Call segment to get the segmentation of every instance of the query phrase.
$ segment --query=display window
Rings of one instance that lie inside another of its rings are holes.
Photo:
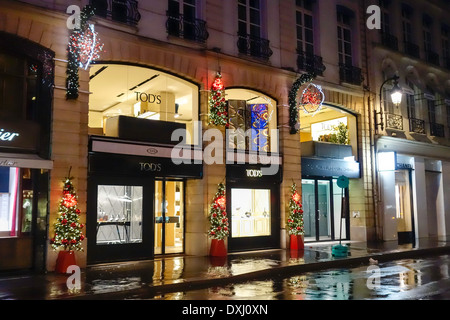
[[[271,214],[270,195],[270,189],[250,189],[232,188],[231,193],[232,222],[231,235],[234,238],[262,236],[269,236],[271,233],[271,222],[270,218]]]
[[[117,120],[118,116],[176,123],[187,130],[186,143],[191,144],[196,144],[194,132],[194,124],[199,118],[199,87],[195,84],[168,73],[146,67],[117,64],[95,64],[90,67],[90,88],[91,94],[89,100],[89,133],[95,135],[116,136],[121,129],[117,127]]]
[[[239,150],[243,150],[269,152],[278,152],[278,140],[271,136],[273,132],[277,127],[276,101],[273,99],[259,92],[247,89],[227,89],[226,93],[229,121],[229,138],[228,143],[230,148]]]
[[[33,191],[31,173],[30,169],[11,167],[0,167],[0,237],[16,237],[24,235],[29,235],[32,229],[33,195]]]
[[[96,239],[98,245],[134,243],[142,243],[142,225],[143,203],[143,186],[102,185],[98,186],[97,234]]]
[[[304,110],[300,111],[300,121],[301,125],[300,132],[300,137],[301,143],[309,143],[313,141],[321,143],[329,143],[337,145],[347,145],[351,146],[353,156],[356,161],[358,157],[357,146],[357,123],[356,118],[354,115],[336,107],[328,105],[323,105],[319,111],[315,113],[309,113]]]

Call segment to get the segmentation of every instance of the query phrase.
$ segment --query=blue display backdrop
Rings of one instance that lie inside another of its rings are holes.
[[[269,152],[268,126],[269,122],[268,111],[268,104],[253,104],[249,105],[251,112],[251,130],[252,134],[251,143],[251,151],[262,151]]]

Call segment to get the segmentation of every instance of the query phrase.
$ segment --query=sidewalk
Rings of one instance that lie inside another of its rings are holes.
[[[153,260],[107,264],[92,266],[83,269],[81,273],[81,289],[77,292],[70,293],[65,282],[70,275],[50,273],[38,275],[27,275],[7,276],[0,274],[0,299],[27,300],[92,299],[131,299],[166,292],[175,292],[252,280],[258,278],[266,278],[276,275],[292,275],[331,268],[338,268],[362,265],[369,265],[369,259],[385,261],[408,258],[419,258],[428,255],[450,254],[450,237],[444,238],[419,240],[415,247],[388,242],[380,244],[370,244],[361,242],[343,241],[349,248],[349,256],[344,258],[332,257],[331,247],[339,242],[305,244],[305,250],[292,252],[285,249],[270,250],[230,254],[225,258],[184,256],[157,258]]]

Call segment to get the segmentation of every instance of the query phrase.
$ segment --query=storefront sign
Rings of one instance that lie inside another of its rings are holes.
[[[412,165],[411,164],[401,163],[396,163],[396,169],[400,170],[405,169],[413,169]]]
[[[201,178],[203,173],[203,164],[174,164],[170,158],[145,157],[141,156],[135,156],[119,154],[97,153],[91,153],[89,156],[89,173],[92,174],[123,176],[132,177],[138,177],[149,176],[189,178]]]
[[[7,141],[13,141],[18,135],[19,137],[19,133],[13,132],[9,132],[4,129],[0,129],[0,140]]]
[[[14,121],[8,122],[4,121],[0,121],[0,149],[11,149],[10,153],[17,150],[30,151],[38,151],[38,147],[39,131],[39,125],[34,122],[28,121]]]
[[[262,177],[262,170],[248,169],[246,169],[246,176],[249,177]]]
[[[150,93],[140,92],[135,92],[136,94],[136,101],[151,103],[161,104],[161,95],[149,94]]]
[[[255,181],[267,183],[280,183],[282,180],[282,171],[281,166],[276,174],[264,174],[263,168],[268,168],[270,165],[246,164],[228,164],[226,167],[226,171],[227,179],[236,180],[244,179],[248,181]]]
[[[360,178],[360,166],[358,162],[352,161],[348,161],[333,159],[317,159],[302,157],[301,165],[302,171],[302,175],[307,176],[335,177],[344,176],[351,178]]]

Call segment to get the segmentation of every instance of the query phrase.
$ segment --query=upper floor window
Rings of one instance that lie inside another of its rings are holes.
[[[354,66],[355,63],[353,53],[354,50],[353,45],[353,37],[352,32],[355,22],[355,15],[353,11],[343,6],[337,5],[337,29],[338,51],[339,68],[340,76],[340,80],[351,84],[360,85],[363,79],[362,76],[361,69]]]
[[[263,34],[262,21],[263,17],[262,12],[262,5],[260,0],[238,0],[238,44],[239,53],[246,54],[255,57],[262,58],[268,60],[273,53],[271,49],[269,40],[263,38]]]
[[[107,18],[117,22],[125,23],[131,25],[137,25],[141,17],[138,8],[138,0],[90,0],[90,5],[95,9],[95,15],[105,18]]]
[[[391,28],[390,15],[390,1],[388,0],[380,0],[381,16],[381,29],[383,33],[388,34],[392,34]]]
[[[169,35],[204,43],[209,36],[206,27],[206,22],[198,18],[199,6],[197,2],[200,0],[169,0],[168,5],[167,16],[168,18],[166,26]]]
[[[413,27],[413,9],[409,6],[405,4],[402,4],[402,25],[403,41],[404,49],[405,53],[414,57],[418,58],[420,57],[419,48],[414,42]]]
[[[343,10],[338,10],[337,19],[338,49],[339,63],[349,65],[353,65],[352,46],[352,36],[351,21],[352,17],[350,13],[346,12]]]
[[[296,0],[296,18],[297,40],[297,50],[303,52],[314,54],[314,34],[313,23],[312,0]]]
[[[429,15],[424,15],[423,18],[423,30],[424,48],[425,52],[433,51],[432,29],[432,22],[431,17],[427,16]]]
[[[410,94],[406,94],[406,98],[407,114],[409,119],[416,118],[416,109],[415,96],[416,88],[414,84],[411,81],[407,80],[407,86],[408,86],[410,90],[409,89]]]
[[[412,8],[405,4],[403,4],[401,14],[402,12],[402,21],[403,41],[406,42],[412,42],[413,38],[412,29],[412,15],[413,13]]]

